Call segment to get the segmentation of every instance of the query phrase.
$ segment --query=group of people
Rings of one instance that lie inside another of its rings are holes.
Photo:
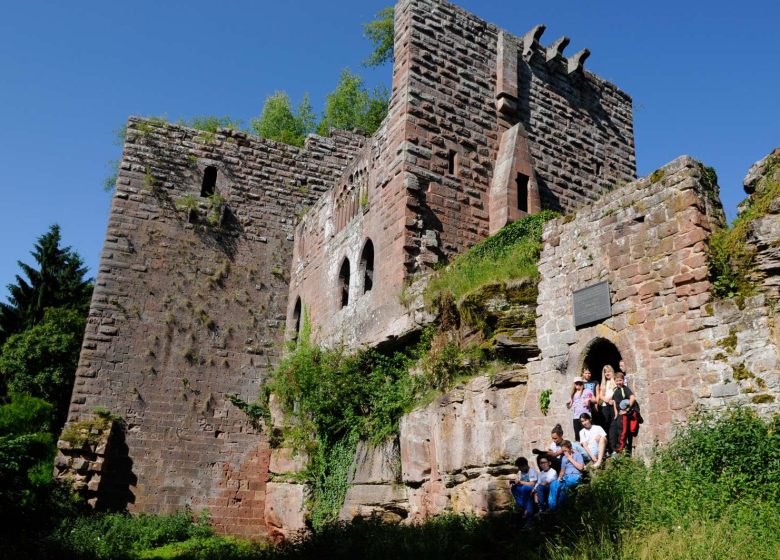
[[[563,502],[568,490],[579,483],[588,468],[599,468],[607,457],[620,453],[631,453],[634,438],[642,421],[637,400],[626,379],[625,364],[621,359],[618,371],[608,364],[603,366],[601,382],[592,380],[592,372],[585,366],[581,376],[574,379],[570,397],[565,406],[571,410],[575,441],[564,439],[563,429],[559,423],[552,429],[550,446],[544,450],[534,449],[538,470],[534,469],[525,457],[519,457],[514,464],[518,467],[517,479],[510,483],[511,492],[517,505],[523,510],[526,526],[531,524],[535,510],[542,512],[554,509]]]

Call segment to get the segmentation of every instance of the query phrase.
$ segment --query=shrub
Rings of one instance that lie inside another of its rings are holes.
[[[714,232],[708,240],[709,273],[714,293],[718,297],[725,298],[750,296],[755,292],[755,288],[749,277],[755,266],[755,251],[746,244],[751,222],[761,218],[768,212],[773,201],[780,196],[780,181],[776,177],[777,170],[780,166],[780,156],[770,156],[765,166],[763,189],[750,196],[744,209],[734,221],[730,228],[722,228]]]
[[[113,559],[134,558],[139,551],[155,548],[173,542],[185,541],[191,538],[206,538],[212,535],[212,531],[208,524],[207,514],[201,516],[197,521],[193,521],[192,513],[188,509],[171,515],[154,515],[142,514],[135,516],[124,513],[99,513],[78,518],[72,521],[63,523],[58,535],[58,540],[64,550],[79,557],[102,559]]]

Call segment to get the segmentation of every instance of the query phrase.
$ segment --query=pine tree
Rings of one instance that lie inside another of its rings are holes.
[[[80,256],[69,247],[60,247],[61,238],[59,225],[53,224],[48,232],[39,237],[31,254],[35,260],[37,267],[18,261],[26,279],[17,274],[15,284],[8,285],[9,294],[8,303],[0,303],[0,346],[12,334],[20,332],[37,324],[43,319],[45,311],[49,308],[62,307],[73,309],[86,315],[91,298],[92,288],[91,279],[85,278],[87,270]]]

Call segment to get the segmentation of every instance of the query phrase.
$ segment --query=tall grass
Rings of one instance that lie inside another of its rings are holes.
[[[559,214],[546,210],[534,215],[525,217],[504,227],[495,234],[473,247],[467,252],[455,258],[448,266],[432,277],[425,291],[425,301],[432,302],[448,294],[457,302],[465,295],[479,287],[488,283],[497,284],[524,278],[534,278],[538,276],[537,262],[542,246],[542,230],[545,223]]]

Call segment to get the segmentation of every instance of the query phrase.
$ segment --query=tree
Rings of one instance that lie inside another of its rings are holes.
[[[376,14],[375,19],[370,22],[363,25],[364,34],[373,45],[374,50],[364,63],[367,67],[376,67],[393,60],[394,52],[394,7],[386,7]]]
[[[56,307],[66,307],[79,311],[82,315],[86,315],[90,304],[92,289],[91,279],[84,278],[87,271],[80,256],[69,247],[60,247],[61,238],[59,225],[53,224],[48,232],[39,237],[34,249],[31,253],[37,263],[38,269],[19,261],[18,263],[28,280],[16,275],[16,284],[7,285],[10,295],[7,303],[0,303],[0,345],[10,336],[34,325],[42,320],[46,309]]]
[[[315,117],[307,93],[297,108],[297,112],[293,112],[290,98],[285,92],[279,91],[266,98],[261,115],[251,121],[251,126],[260,137],[297,146],[303,147],[306,135],[313,131]]]
[[[340,129],[347,130],[358,129],[367,134],[371,134],[377,130],[387,113],[388,101],[389,96],[386,88],[380,87],[375,89],[372,95],[366,90],[361,77],[346,69],[342,73],[336,89],[327,96],[323,119],[318,126],[317,132],[322,135],[327,135],[330,129]]]
[[[80,310],[65,308],[51,308],[46,310],[43,320],[37,324],[21,332],[10,336],[2,347],[0,354],[0,384],[6,385],[8,392],[28,395],[46,400],[55,406],[57,427],[61,427],[66,417],[86,322],[85,314]]]

